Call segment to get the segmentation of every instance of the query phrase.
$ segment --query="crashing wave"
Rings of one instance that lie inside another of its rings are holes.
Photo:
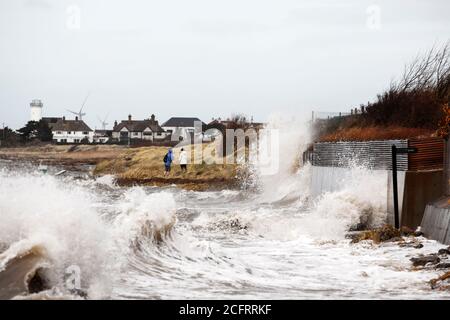
[[[50,295],[56,290],[62,295],[95,298],[110,297],[113,281],[110,275],[117,274],[126,263],[130,244],[149,240],[159,242],[169,235],[175,223],[175,201],[170,193],[148,194],[143,189],[133,188],[127,191],[124,197],[116,199],[104,198],[90,186],[86,186],[86,181],[80,182],[72,180],[68,181],[40,174],[21,174],[2,171],[0,175],[0,240],[1,245],[0,274],[0,297],[11,298],[18,296],[26,297],[41,292]],[[81,281],[76,287],[68,287],[67,280],[71,270],[79,270]]]
[[[40,245],[31,243],[27,241],[22,241],[13,245],[7,250],[0,254],[0,300],[13,298],[20,295],[31,294],[49,289],[52,285],[48,267],[50,263],[48,256],[44,247]]]

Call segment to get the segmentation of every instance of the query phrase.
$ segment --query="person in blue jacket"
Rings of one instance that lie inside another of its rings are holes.
[[[174,159],[173,151],[170,147],[169,149],[166,155],[165,155],[163,160],[164,162],[165,167],[165,171],[164,175],[166,176],[170,173],[171,169],[171,165]]]

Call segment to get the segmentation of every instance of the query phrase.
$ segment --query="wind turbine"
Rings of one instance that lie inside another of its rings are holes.
[[[66,110],[78,116],[78,118],[81,122],[83,116],[84,116],[87,114],[82,112],[88,98],[90,94],[91,93],[88,93],[79,111],[77,112],[67,109]]]
[[[109,112],[105,117],[103,121],[98,115],[97,117],[99,121],[102,125],[102,129],[105,130],[106,130],[106,127],[109,123],[106,122],[109,115]]]

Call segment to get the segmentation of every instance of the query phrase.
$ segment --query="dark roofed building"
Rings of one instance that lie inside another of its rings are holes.
[[[80,143],[85,141],[92,142],[93,134],[92,130],[84,121],[80,120],[76,116],[75,120],[67,120],[63,117],[58,119],[57,121],[49,125],[52,131],[53,135],[53,141],[60,143]],[[46,119],[52,119],[51,117]]]
[[[52,127],[52,131],[63,131],[84,132],[89,132],[93,130],[82,120],[78,120],[78,117],[74,120],[67,120],[63,118],[54,123]]]
[[[172,117],[163,124],[162,126],[166,131],[172,135],[172,141],[184,140],[193,138],[195,130],[195,122],[200,122],[201,126],[200,130],[202,131],[198,133],[199,137],[203,131],[203,128],[207,125],[198,118],[194,117]]]
[[[204,125],[205,125],[199,118],[193,117],[172,117],[163,124],[162,123],[162,127],[190,127],[194,128],[194,125],[195,121],[201,122],[203,126]]]
[[[132,120],[132,116],[129,114],[128,120],[124,120],[119,123],[115,123],[112,136],[114,140],[119,141],[127,141],[131,139],[150,140],[150,141],[157,140],[162,140],[166,138],[167,134],[163,128],[159,124],[154,115],[151,116],[150,119],[138,120]]]
[[[64,119],[61,117],[43,117],[42,120],[47,123],[51,130],[53,127],[58,121]]]

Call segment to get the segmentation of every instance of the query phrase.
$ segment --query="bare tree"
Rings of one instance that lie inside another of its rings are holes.
[[[249,124],[246,115],[242,114],[232,114],[230,118],[229,119],[228,128],[234,129],[238,129],[239,128],[244,129],[248,128]]]
[[[433,91],[437,94],[439,98],[445,98],[448,94],[450,82],[450,45],[448,41],[446,44],[441,47],[434,47],[421,56],[417,56],[410,64],[406,66],[400,81],[391,83],[391,91],[399,93],[425,91]]]

